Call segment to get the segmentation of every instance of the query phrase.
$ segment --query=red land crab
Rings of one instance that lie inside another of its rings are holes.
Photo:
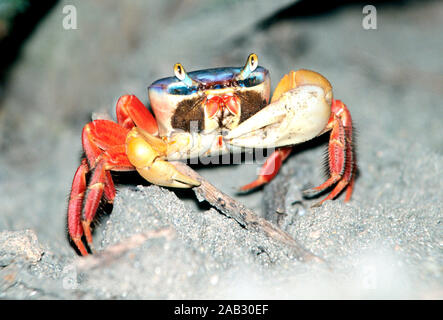
[[[146,180],[157,185],[179,188],[197,187],[200,183],[181,173],[169,161],[238,151],[242,148],[276,148],[265,162],[255,181],[242,187],[241,190],[250,190],[268,182],[276,175],[282,163],[290,155],[292,145],[307,141],[331,130],[328,150],[329,156],[328,161],[330,177],[322,184],[304,192],[309,195],[334,187],[327,197],[317,204],[333,199],[346,188],[345,202],[349,200],[353,190],[356,168],[352,139],[352,122],[348,108],[339,100],[333,100],[331,83],[317,72],[306,70],[292,71],[281,79],[270,101],[270,79],[268,70],[258,65],[257,55],[250,54],[243,68],[224,67],[186,73],[181,63],[174,66],[174,76],[155,81],[148,89],[150,102],[155,118],[135,95],[125,95],[118,100],[116,108],[117,122],[106,120],[95,120],[85,125],[82,132],[82,143],[85,155],[74,176],[68,207],[68,234],[82,255],[87,255],[88,251],[81,238],[85,236],[89,248],[93,252],[91,225],[102,197],[109,203],[113,202],[116,192],[111,174],[112,171],[137,171]]]

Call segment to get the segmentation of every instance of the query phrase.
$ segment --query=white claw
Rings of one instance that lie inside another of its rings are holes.
[[[331,111],[331,105],[326,101],[324,92],[321,87],[312,85],[304,85],[295,88],[284,93],[279,100],[267,106],[232,130],[223,138],[228,144],[251,148],[267,148],[300,143],[312,139],[321,133],[327,125]]]
[[[286,110],[283,105],[276,102],[269,105],[253,116],[246,120],[238,126],[230,131],[227,135],[224,136],[224,139],[231,140],[251,133],[257,130],[276,123],[280,123],[286,115]]]

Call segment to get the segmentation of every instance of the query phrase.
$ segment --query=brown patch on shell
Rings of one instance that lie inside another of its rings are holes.
[[[171,119],[171,126],[176,129],[180,129],[190,133],[191,129],[191,121],[198,121],[198,132],[204,130],[204,111],[202,107],[202,104],[205,98],[204,96],[199,96],[201,97],[184,100],[179,103]],[[241,114],[239,122],[240,123],[246,120],[255,114],[267,105],[266,101],[260,93],[250,90],[242,92],[243,91],[237,92],[234,94],[240,99],[241,107]],[[220,127],[222,127],[222,119],[220,119]]]
[[[191,121],[198,121],[198,131],[202,131],[204,128],[204,112],[202,107],[201,109],[201,105],[204,99],[203,97],[195,98],[181,101],[178,105],[171,120],[171,124],[173,128],[180,129],[190,133],[191,127]]]
[[[241,103],[241,112],[240,123],[246,120],[255,114],[267,105],[266,101],[260,93],[253,91],[249,90],[244,92],[238,92],[237,95],[240,99]]]

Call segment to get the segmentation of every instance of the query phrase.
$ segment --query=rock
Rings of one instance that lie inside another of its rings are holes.
[[[28,229],[23,231],[6,231],[0,232],[0,265],[5,266],[16,260],[24,260],[30,263],[37,263],[41,258],[44,252],[38,242],[37,236],[34,231]]]
[[[441,220],[442,205],[443,191],[441,184],[443,178],[441,165],[443,161],[442,156],[426,150],[419,146],[403,146],[399,145],[384,149],[383,160],[386,164],[381,171],[370,176],[371,169],[360,167],[363,172],[357,181],[357,186],[364,184],[365,195],[356,195],[354,200],[347,204],[339,200],[325,202],[320,208],[310,208],[311,200],[302,200],[303,215],[298,202],[295,208],[291,201],[281,201],[285,204],[282,210],[285,214],[280,223],[281,228],[290,234],[310,251],[326,259],[335,268],[334,277],[354,281],[361,276],[367,287],[369,296],[378,294],[382,297],[387,296],[410,297],[416,294],[420,297],[425,297],[431,292],[438,292],[441,282],[441,266],[443,259],[441,248],[441,237],[442,233]],[[289,159],[282,174],[265,187],[265,208],[269,208],[269,216],[282,216],[271,209],[275,198],[292,199],[293,195],[288,190],[288,185],[298,186],[300,174],[292,174],[303,169],[303,157],[298,155]],[[377,163],[376,158],[381,157],[381,152],[375,152],[366,156],[370,163]],[[408,158],[407,162],[398,167],[394,159],[398,156]],[[379,146],[385,146],[382,141]]]

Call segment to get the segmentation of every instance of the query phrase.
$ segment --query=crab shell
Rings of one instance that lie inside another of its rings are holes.
[[[216,68],[189,72],[189,77],[194,81],[190,87],[175,77],[164,78],[156,81],[147,89],[151,106],[157,120],[159,131],[159,136],[171,142],[167,158],[173,160],[231,152],[237,149],[224,143],[223,136],[268,105],[270,96],[270,79],[268,70],[259,66],[243,80],[236,78],[243,68],[233,67]],[[225,109],[221,109],[214,117],[209,117],[205,105],[205,101],[216,96],[235,96],[239,102],[238,114],[231,113]]]

